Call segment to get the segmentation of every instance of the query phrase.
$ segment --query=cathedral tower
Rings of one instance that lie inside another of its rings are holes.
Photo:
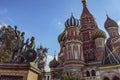
[[[69,72],[72,70],[80,70],[80,68],[84,66],[84,62],[83,51],[83,44],[81,40],[80,33],[79,28],[80,30],[80,25],[79,20],[74,17],[73,14],[74,13],[72,13],[70,18],[67,19],[65,23],[65,28],[64,32],[59,35],[58,40],[60,44],[61,47],[60,52],[58,58],[61,65],[62,66],[64,66],[64,71],[66,72],[70,71]]]
[[[109,39],[108,37],[106,45],[107,45],[107,46],[110,50],[112,52],[118,56],[119,55],[120,57],[120,46],[119,48],[120,42],[120,36],[118,30],[118,24],[108,16],[107,15],[107,20],[105,21],[104,26],[107,31],[109,35]]]
[[[93,39],[92,36],[92,32],[93,30],[98,28],[93,16],[92,15],[89,11],[86,4],[86,0],[82,0],[83,5],[83,9],[80,19],[81,26],[80,31],[81,32],[80,35],[82,36],[83,48],[83,53],[85,58],[85,62],[87,63],[95,61],[95,51],[94,47],[95,49],[95,44]]]

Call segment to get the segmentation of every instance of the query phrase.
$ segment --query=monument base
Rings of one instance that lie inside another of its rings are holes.
[[[38,75],[40,75],[40,73],[41,73],[39,69],[34,67],[29,64],[17,64],[3,63],[5,64],[0,64],[0,80],[38,80]]]

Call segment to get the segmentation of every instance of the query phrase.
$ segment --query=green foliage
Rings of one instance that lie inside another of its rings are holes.
[[[38,65],[38,67],[40,70],[44,70],[47,58],[47,54],[48,50],[47,48],[43,48],[43,46],[40,46],[40,47],[36,49],[37,55],[37,59],[36,57],[35,63],[39,64]]]
[[[84,78],[82,78],[78,76],[68,75],[62,75],[62,80],[87,80]]]
[[[40,47],[36,49],[37,55],[37,59],[36,57],[35,63],[37,63],[38,68],[43,72],[40,74],[38,79],[41,80],[44,78],[45,74],[45,68],[47,57],[48,49],[47,48],[43,48],[43,46],[40,46]]]
[[[12,53],[12,50],[14,46],[15,36],[14,29],[10,27],[11,26],[5,27],[3,26],[0,30],[0,63],[6,62],[10,61]]]

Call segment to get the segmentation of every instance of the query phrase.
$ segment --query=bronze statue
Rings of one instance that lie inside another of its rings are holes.
[[[14,60],[15,56],[15,54],[20,54],[22,51],[24,44],[24,37],[25,33],[23,31],[20,35],[20,31],[17,30],[17,26],[15,26],[15,30],[13,31],[15,31],[16,39],[14,43],[13,54],[11,60],[12,62]]]
[[[15,31],[14,29],[16,37],[15,44],[13,50],[13,54],[11,60],[12,63],[29,63],[35,60],[37,55],[36,51],[34,50],[35,48],[35,38],[33,37],[32,36],[30,41],[31,41],[29,44],[29,40],[28,38],[24,44],[24,37],[25,33],[24,32],[20,33],[17,29],[17,26],[15,26]],[[17,55],[15,58],[16,53]]]
[[[26,40],[25,47],[23,51],[22,50],[22,54],[21,52],[14,61],[14,63],[28,63],[33,62],[36,58],[37,54],[35,50],[34,51],[35,47],[34,37],[31,38],[31,43],[29,45],[29,39]]]
[[[27,46],[27,50],[31,49],[35,49],[35,38],[32,36],[30,41],[32,42]]]

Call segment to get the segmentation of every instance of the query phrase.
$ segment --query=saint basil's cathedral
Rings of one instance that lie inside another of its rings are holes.
[[[86,0],[82,0],[83,8],[83,10],[80,19],[76,19],[72,13],[71,16],[71,17],[66,20],[65,24],[65,28],[63,32],[58,36],[58,40],[60,45],[60,51],[58,55],[58,61],[54,56],[54,58],[49,64],[51,75],[51,80],[61,80],[61,78],[60,78],[63,74],[67,76],[78,76],[87,80],[120,80],[120,36],[118,30],[118,24],[112,19],[107,15],[107,18],[104,24],[104,27],[107,32],[108,32],[109,36],[109,38],[106,38],[106,33],[98,27],[98,26],[93,16],[88,9],[86,4]]]

